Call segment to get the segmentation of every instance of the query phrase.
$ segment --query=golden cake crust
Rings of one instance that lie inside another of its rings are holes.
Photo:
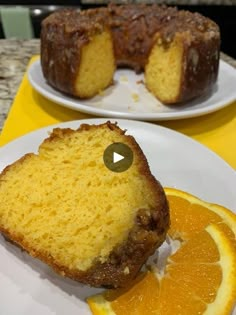
[[[155,207],[148,209],[137,209],[133,226],[128,235],[127,239],[124,243],[117,246],[110,252],[109,256],[104,263],[96,259],[91,267],[85,271],[71,269],[67,266],[62,265],[45,251],[38,251],[33,248],[29,242],[15,234],[13,230],[6,229],[0,223],[0,230],[5,236],[25,250],[32,256],[40,259],[52,267],[55,271],[63,276],[69,277],[80,282],[97,287],[124,287],[136,276],[140,269],[147,259],[164,241],[169,227],[169,210],[167,200],[163,188],[151,173],[145,156],[136,141],[132,136],[126,136],[129,144],[133,151],[140,161],[139,168],[139,172],[145,176],[149,184],[150,189],[155,197]],[[45,139],[44,142],[55,142],[59,139],[76,132],[88,131],[95,128],[107,128],[121,135],[125,135],[125,131],[121,130],[117,125],[109,122],[100,126],[84,124],[77,130],[55,128],[49,138]],[[0,176],[0,181],[4,180],[4,176],[16,165],[20,163],[24,163],[34,155],[32,154],[27,154],[11,165],[6,167]]]

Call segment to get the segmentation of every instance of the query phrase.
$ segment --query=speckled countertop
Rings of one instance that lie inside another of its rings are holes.
[[[3,125],[8,113],[18,88],[21,81],[27,65],[31,56],[39,53],[39,42],[38,38],[33,40],[28,40],[24,41],[20,40],[0,40],[0,132],[2,129]],[[236,60],[231,58],[226,55],[222,53],[221,57],[226,61],[236,68]]]
[[[3,125],[8,113],[12,103],[21,81],[27,65],[32,55],[39,53],[39,41],[38,39],[24,41],[20,40],[0,40],[0,130],[2,130]]]

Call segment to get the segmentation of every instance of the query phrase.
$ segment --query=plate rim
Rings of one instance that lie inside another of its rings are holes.
[[[225,107],[229,106],[232,102],[236,100],[236,91],[223,101],[216,103],[218,105],[209,105],[205,108],[203,108],[179,112],[157,113],[133,113],[117,111],[113,111],[97,107],[94,107],[83,104],[78,99],[78,107],[74,102],[73,99],[69,100],[64,99],[63,96],[59,96],[54,94],[50,91],[46,91],[43,87],[36,82],[32,73],[35,67],[37,71],[41,71],[41,63],[39,58],[31,63],[27,71],[27,76],[30,83],[33,88],[40,94],[49,100],[61,106],[65,107],[84,113],[92,115],[96,115],[100,117],[108,117],[135,120],[163,121],[184,119],[202,116],[206,115],[224,108]],[[222,66],[235,75],[236,80],[236,70],[230,65],[226,62],[221,59],[220,58],[219,71]],[[51,86],[48,86],[56,92],[63,93],[57,90]]]

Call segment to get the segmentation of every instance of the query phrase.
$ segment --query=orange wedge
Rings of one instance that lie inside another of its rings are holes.
[[[180,248],[168,258],[164,273],[164,275],[158,272],[155,267],[151,271],[141,274],[127,289],[109,290],[99,295],[88,298],[88,303],[94,315],[196,315],[230,315],[236,300],[236,243],[235,239],[236,229],[236,216],[227,209],[217,205],[207,203],[187,193],[169,188],[165,189],[170,206],[171,224],[169,235],[172,239],[178,239],[182,242]]]
[[[200,314],[219,315],[229,315],[232,309],[236,298],[236,256],[232,242],[228,238],[218,225],[210,225],[204,230],[194,235],[194,237],[184,243],[176,253],[169,257],[168,263],[163,277],[157,274],[150,272],[139,276],[130,287],[126,289],[112,290],[107,291],[103,294],[88,298],[88,303],[94,315],[147,315],[151,314],[162,315],[196,315]]]
[[[168,232],[169,236],[173,239],[177,239],[186,240],[192,237],[194,233],[198,232],[202,230],[208,225],[214,223],[221,226],[221,227],[236,246],[236,215],[226,208],[219,205],[214,204],[203,201],[196,197],[186,192],[171,188],[165,188],[165,192],[169,201],[171,222],[171,226]]]

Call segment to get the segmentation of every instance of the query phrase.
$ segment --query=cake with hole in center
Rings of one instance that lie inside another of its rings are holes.
[[[145,83],[146,88],[157,98],[165,104],[174,104],[187,101],[210,92],[217,79],[219,62],[220,40],[219,26],[211,20],[199,14],[186,11],[179,11],[173,7],[140,4],[118,5],[112,4],[104,8],[90,9],[82,11],[65,9],[52,14],[43,21],[41,35],[41,63],[44,76],[50,85],[63,92],[81,98],[91,98],[112,84],[114,73],[117,67],[129,67],[137,72],[144,71]]]

